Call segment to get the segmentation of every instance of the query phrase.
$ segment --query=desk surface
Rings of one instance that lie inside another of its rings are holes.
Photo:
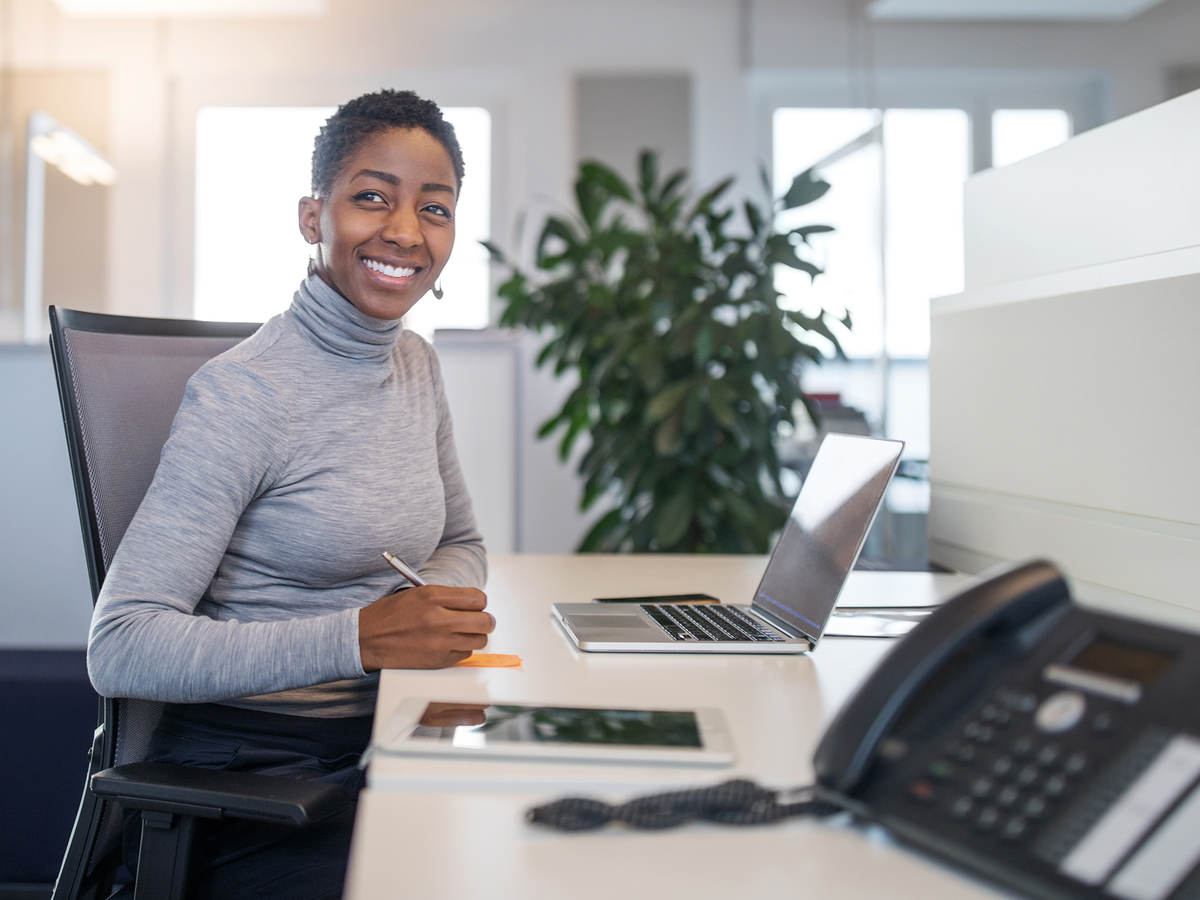
[[[707,592],[731,603],[749,600],[766,561],[762,557],[500,555],[492,558],[487,594],[498,623],[489,650],[522,655],[522,668],[383,672],[376,718],[380,728],[399,702],[410,697],[464,701],[526,701],[610,705],[715,706],[723,710],[735,740],[738,761],[731,769],[428,760],[376,755],[359,807],[346,897],[389,897],[402,888],[410,896],[612,897],[760,895],[815,881],[828,896],[895,895],[897,882],[925,897],[987,895],[986,889],[879,838],[848,827],[800,820],[768,827],[735,829],[698,825],[651,835],[612,829],[590,835],[560,835],[525,825],[523,810],[569,791],[618,800],[661,787],[714,783],[739,774],[777,788],[810,783],[812,751],[829,718],[892,643],[885,640],[825,638],[812,654],[791,656],[595,654],[577,652],[550,617],[550,604],[626,594]],[[972,581],[968,576],[917,573],[854,572],[841,603],[916,605],[942,600]],[[673,853],[681,861],[663,863]]]

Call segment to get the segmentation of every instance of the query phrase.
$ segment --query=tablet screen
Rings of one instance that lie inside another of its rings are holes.
[[[499,745],[588,745],[648,747],[701,748],[703,743],[694,711],[634,709],[613,709],[497,704],[486,705],[431,702],[426,707],[411,734],[412,738],[445,742],[464,749],[482,749]]]

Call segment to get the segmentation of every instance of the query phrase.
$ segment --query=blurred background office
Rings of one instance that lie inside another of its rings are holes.
[[[913,526],[890,535],[889,555],[922,560],[928,505],[930,300],[964,290],[963,184],[970,175],[1040,153],[1080,133],[1200,88],[1200,4],[1192,0],[449,0],[0,0],[0,510],[0,721],[25,721],[32,732],[71,720],[81,737],[22,742],[21,784],[3,788],[6,804],[22,811],[57,791],[44,823],[0,847],[0,881],[44,882],[53,872],[77,794],[79,775],[93,708],[81,662],[91,608],[47,343],[47,305],[134,315],[260,321],[288,306],[308,254],[296,228],[296,200],[307,192],[311,137],[336,103],[377,87],[409,88],[439,101],[458,128],[467,164],[455,252],[441,304],[427,298],[407,324],[434,339],[442,358],[463,461],[489,550],[559,553],[574,549],[596,514],[579,512],[580,479],[535,429],[560,403],[570,384],[534,367],[537,337],[498,329],[497,272],[477,241],[488,238],[528,263],[537,221],[572,208],[572,183],[580,161],[596,158],[631,176],[639,149],[655,148],[665,168],[686,168],[696,189],[734,175],[730,199],[761,196],[760,164],[778,194],[800,172],[816,164],[833,189],[803,211],[805,220],[837,227],[813,247],[824,272],[814,283],[791,269],[777,275],[785,304],[850,312],[854,330],[840,335],[847,358],[804,368],[803,382],[836,430],[866,430],[906,440],[906,472],[889,499],[891,519]]]

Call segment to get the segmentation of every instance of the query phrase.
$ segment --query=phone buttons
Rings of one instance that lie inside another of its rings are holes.
[[[1067,731],[1079,722],[1086,710],[1086,701],[1082,694],[1076,691],[1059,691],[1046,698],[1038,707],[1034,716],[1035,725],[1042,731],[1054,733]]]
[[[989,831],[996,827],[999,822],[1001,817],[1000,813],[995,807],[987,806],[980,811],[974,822],[975,827],[981,831]]]
[[[1047,804],[1045,798],[1035,795],[1029,798],[1024,805],[1023,810],[1025,816],[1036,819],[1041,817],[1047,812]]]
[[[1022,818],[1018,816],[1013,816],[1005,825],[1002,832],[1002,836],[1007,840],[1012,841],[1018,840],[1025,836],[1028,829],[1026,821]]]

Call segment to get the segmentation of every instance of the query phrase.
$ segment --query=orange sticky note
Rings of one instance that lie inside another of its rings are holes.
[[[520,667],[523,661],[519,655],[511,654],[485,653],[476,653],[454,665],[464,667]]]

